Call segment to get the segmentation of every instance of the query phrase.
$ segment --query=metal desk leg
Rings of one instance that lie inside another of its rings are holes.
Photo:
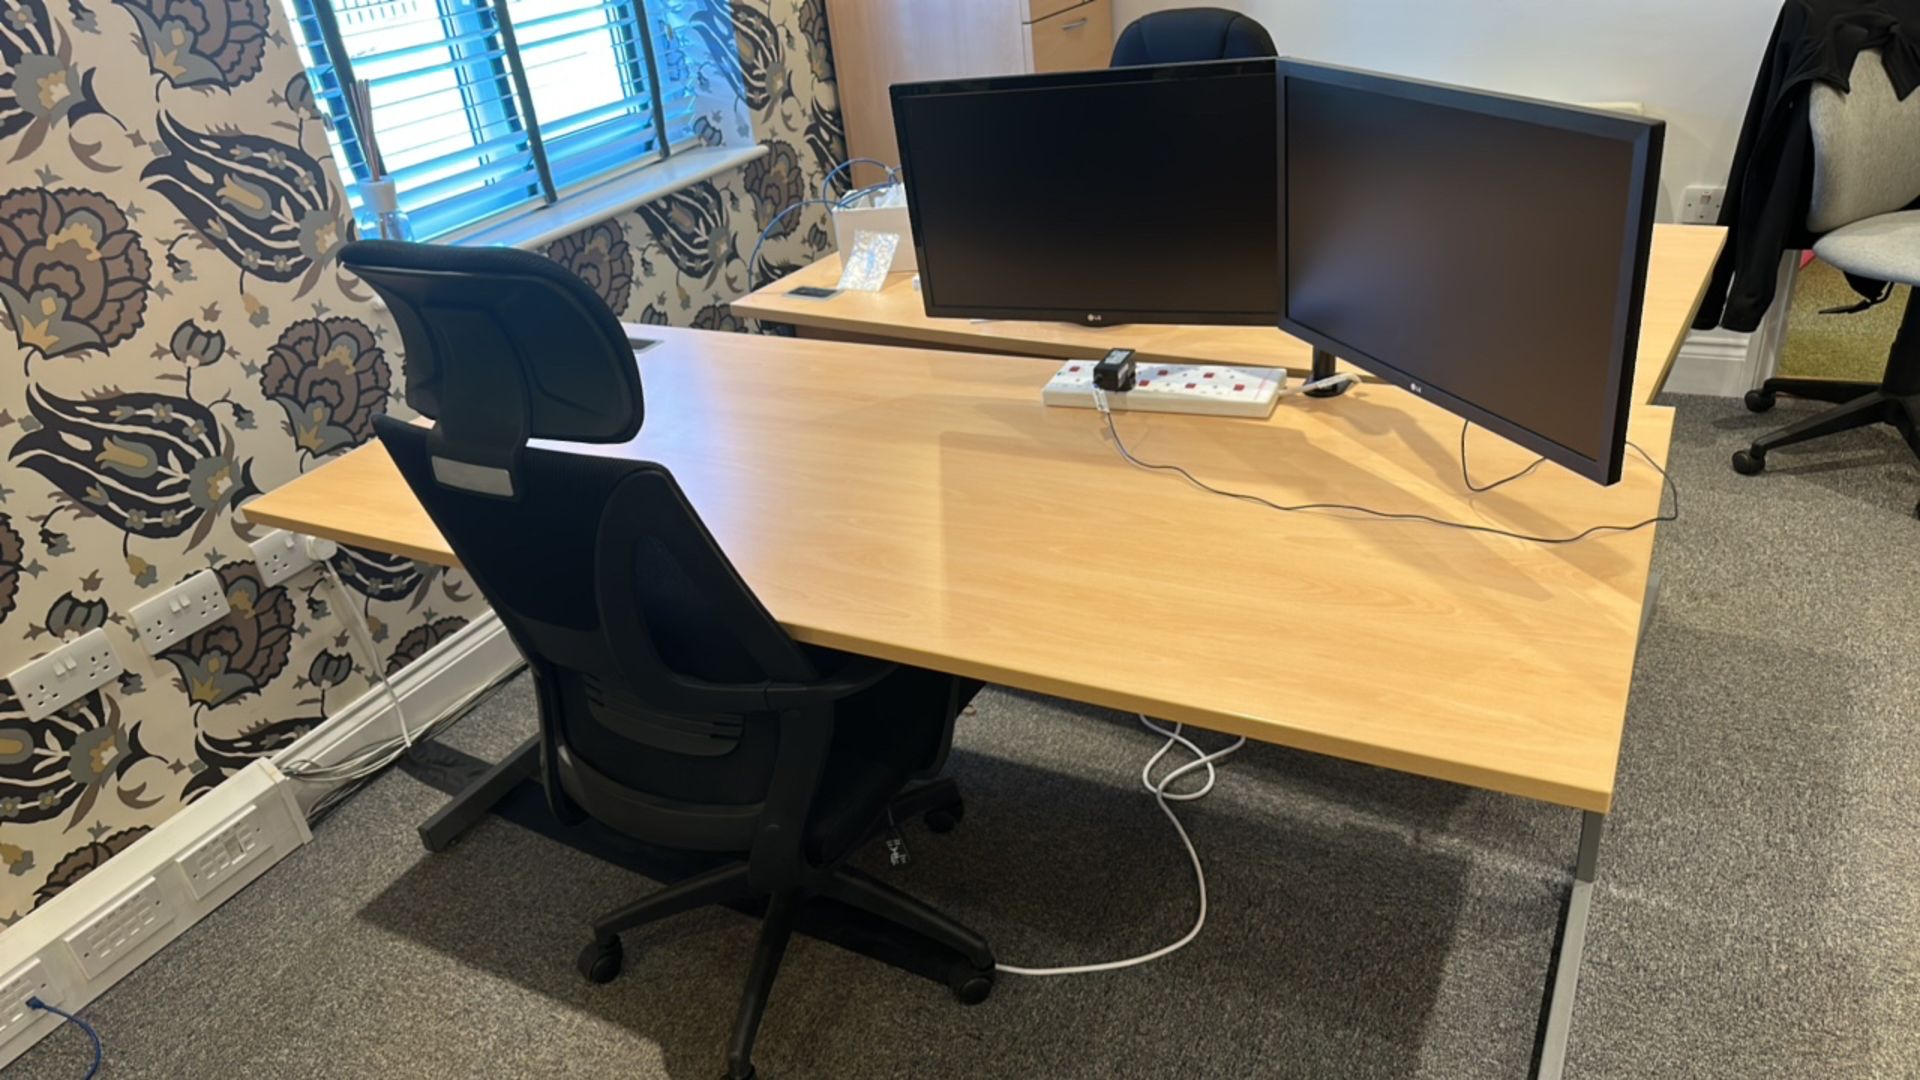
[[[1603,814],[1583,810],[1580,838],[1571,886],[1563,902],[1537,1027],[1532,1076],[1542,1080],[1560,1080],[1563,1074],[1595,880],[1599,847],[1605,819]],[[1658,570],[1649,575],[1639,632],[1643,641],[1656,609],[1661,579]]]
[[[524,780],[537,774],[539,764],[540,738],[536,735],[530,737],[452,798],[440,809],[417,828],[426,850],[437,853],[447,850],[462,834],[487,815],[495,804]]]
[[[1573,880],[1562,905],[1561,917],[1548,970],[1537,1033],[1532,1075],[1540,1080],[1560,1080],[1563,1074],[1591,904],[1604,815],[1584,810]]]

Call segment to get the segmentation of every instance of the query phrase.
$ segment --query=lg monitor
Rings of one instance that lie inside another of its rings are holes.
[[[1612,484],[1621,474],[1663,133],[1658,121],[1288,60],[1280,62],[1280,328],[1599,483]]]
[[[923,299],[929,316],[1065,321],[1093,325],[1146,322],[1272,325],[1278,308],[1276,62],[1266,59],[1155,66],[1029,76],[991,77],[897,85],[890,90]]]

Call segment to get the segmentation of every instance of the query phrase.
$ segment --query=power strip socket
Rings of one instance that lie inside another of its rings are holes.
[[[0,984],[0,1047],[17,1036],[46,1014],[27,1005],[27,999],[37,997],[50,1004],[58,1004],[59,995],[54,989],[46,967],[36,958],[8,975]]]
[[[157,879],[149,876],[143,883],[83,925],[63,938],[87,978],[98,978],[142,942],[173,920],[174,914]]]
[[[1271,415],[1286,384],[1286,369],[1237,368],[1219,365],[1137,364],[1137,382],[1131,391],[1106,393],[1107,402],[1113,411],[1148,411],[1262,419]],[[1042,399],[1046,405],[1085,408],[1097,408],[1092,377],[1096,360],[1072,360],[1063,364],[1043,388]]]
[[[30,721],[42,719],[118,677],[125,669],[103,628],[97,628],[12,672],[7,679]]]
[[[314,565],[315,559],[308,553],[308,549],[295,534],[283,529],[276,529],[250,543],[253,559],[258,567],[262,584],[266,586],[277,585]]]
[[[204,570],[191,576],[174,587],[135,606],[130,612],[142,646],[151,655],[157,655],[180,640],[226,616],[231,610],[222,580],[211,570]]]

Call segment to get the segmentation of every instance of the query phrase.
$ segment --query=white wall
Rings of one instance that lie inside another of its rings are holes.
[[[1115,32],[1147,11],[1202,3],[1244,11],[1267,27],[1282,55],[1569,102],[1638,101],[1666,124],[1660,217],[1671,221],[1689,184],[1724,184],[1750,90],[1779,7],[1776,0],[1194,0],[1115,0]]]

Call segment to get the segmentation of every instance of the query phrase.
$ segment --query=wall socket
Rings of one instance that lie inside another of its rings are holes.
[[[97,628],[12,672],[7,678],[29,721],[42,719],[118,677],[126,668],[114,652],[103,628]]]
[[[1680,222],[1690,224],[1717,224],[1725,198],[1726,188],[1712,185],[1695,185],[1684,188]]]
[[[88,978],[98,978],[142,942],[173,920],[174,914],[167,904],[159,882],[150,876],[138,887],[63,939]]]
[[[212,570],[202,570],[170,589],[135,606],[130,612],[142,647],[151,655],[156,655],[180,640],[226,616],[231,610],[223,582]]]
[[[307,548],[295,534],[283,529],[275,529],[251,543],[253,558],[258,567],[263,585],[273,586],[296,575],[314,565],[315,560],[307,553]]]
[[[29,962],[0,981],[0,1046],[4,1044],[47,1014],[26,1005],[29,998],[37,997],[48,1004],[59,1005],[59,996],[52,986],[47,969],[38,959]]]
[[[186,879],[195,898],[205,900],[255,855],[270,845],[262,830],[261,815],[256,814],[256,806],[250,806],[174,860]]]

